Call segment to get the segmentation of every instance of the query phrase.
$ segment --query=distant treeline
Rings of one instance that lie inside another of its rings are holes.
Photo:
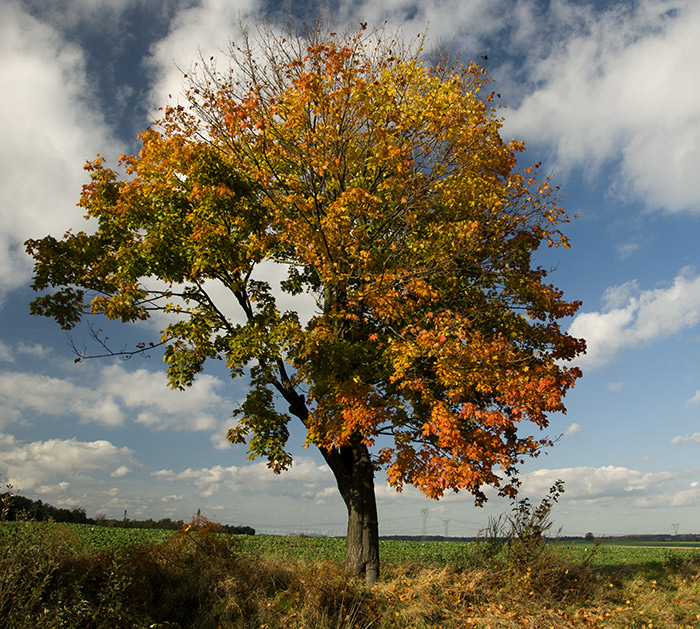
[[[700,534],[693,534],[690,533],[686,534],[632,534],[608,537],[603,539],[611,539],[629,541],[662,542],[700,542]]]
[[[548,537],[548,539],[564,542],[571,542],[583,540],[592,541],[602,541],[606,540],[625,541],[654,542],[700,542],[700,534],[679,534],[675,535],[667,534],[633,534],[612,536],[596,537],[591,533],[582,536],[566,536]],[[381,539],[387,540],[406,541],[440,542],[444,541],[455,542],[474,542],[484,538],[474,537],[447,537],[440,535],[382,535]],[[506,538],[498,538],[503,542]]]
[[[2,518],[11,521],[28,518],[39,521],[51,520],[62,523],[90,524],[109,527],[178,530],[185,523],[181,520],[173,521],[169,517],[156,521],[151,519],[145,520],[133,520],[128,518],[118,519],[108,519],[104,515],[100,515],[95,519],[87,517],[85,508],[76,507],[69,509],[55,507],[40,500],[32,500],[23,496],[7,493],[0,494],[0,505],[2,505]],[[230,534],[249,535],[255,535],[255,529],[248,526],[235,526],[221,524],[223,531]]]

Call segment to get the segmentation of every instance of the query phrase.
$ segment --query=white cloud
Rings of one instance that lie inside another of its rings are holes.
[[[563,500],[580,501],[588,503],[603,502],[622,499],[650,501],[657,500],[668,491],[672,482],[688,474],[685,472],[673,473],[669,472],[645,473],[624,467],[611,465],[597,468],[591,467],[581,467],[539,470],[526,474],[522,478],[521,495],[532,497],[544,496],[555,481],[560,479],[565,482]]]
[[[52,348],[48,348],[36,343],[30,344],[22,342],[18,342],[14,350],[19,354],[26,355],[41,359],[46,359],[53,352]]]
[[[0,444],[1,458],[9,480],[17,492],[40,491],[44,493],[51,493],[59,489],[64,490],[70,485],[90,482],[95,475],[106,474],[139,465],[129,448],[116,446],[105,440],[85,442],[74,439],[52,439],[27,443],[14,442],[6,445]]]
[[[527,30],[525,24],[531,18],[530,11],[520,11],[521,5],[516,6],[508,0],[474,0],[467,2],[460,0],[430,0],[419,2],[412,0],[394,0],[381,2],[365,1],[358,3],[340,3],[333,15],[339,25],[349,25],[356,26],[361,19],[368,22],[371,26],[380,26],[386,21],[390,29],[400,26],[407,41],[427,31],[432,41],[450,44],[455,37],[460,48],[472,54],[479,50],[484,37],[495,32],[503,30],[513,19],[523,24],[523,29]]]
[[[59,502],[65,499],[65,494],[69,491],[70,487],[70,483],[64,481],[53,485],[48,484],[33,488],[38,493],[44,495],[49,494],[57,498]]]
[[[279,284],[288,277],[289,265],[275,262],[271,260],[264,260],[255,266],[251,278],[256,281],[265,282],[269,285],[278,310],[282,313],[289,311],[296,312],[302,325],[306,324],[311,318],[319,312],[317,301],[311,294],[305,293],[297,295],[292,295],[282,290]],[[217,308],[232,324],[245,324],[246,320],[245,313],[231,291],[230,287],[217,280],[208,280],[203,283],[203,288]],[[151,314],[150,324],[156,329],[160,330],[178,319],[185,320],[185,316],[168,312],[156,311]],[[183,286],[174,286],[149,277],[143,279],[143,285],[149,290],[180,290]],[[173,298],[173,304],[187,306],[183,301]]]
[[[670,492],[640,497],[634,501],[634,505],[639,508],[657,508],[680,507],[696,506],[700,505],[700,487],[695,483],[691,483],[688,487]]]
[[[663,339],[695,326],[700,320],[700,276],[693,275],[689,269],[682,269],[671,285],[663,288],[640,290],[635,281],[607,289],[603,297],[603,311],[577,314],[568,331],[572,336],[586,338],[587,352],[576,362],[584,367],[592,368],[611,362],[622,349],[639,346]]]
[[[110,474],[111,477],[116,478],[122,477],[128,474],[132,471],[129,467],[125,465],[121,465]]]
[[[194,485],[202,497],[210,497],[222,489],[229,493],[242,493],[255,495],[264,494],[271,496],[323,501],[333,494],[332,489],[336,486],[333,476],[327,465],[320,465],[306,457],[296,457],[292,466],[288,471],[276,474],[261,460],[245,466],[235,466],[225,467],[218,465],[208,468],[193,469],[189,468],[180,472],[169,470],[159,470],[152,473],[155,478],[165,481],[175,481]]]
[[[35,413],[59,416],[76,416],[80,421],[98,423],[109,426],[121,426],[126,418],[113,397],[103,394],[93,388],[74,384],[67,380],[32,373],[0,371],[0,400],[7,414],[4,422],[17,421],[26,413]]]
[[[511,60],[494,72],[500,83],[523,101],[506,112],[505,135],[551,146],[559,171],[584,167],[590,176],[598,175],[602,166],[617,162],[612,178],[617,192],[670,211],[700,211],[700,180],[696,176],[700,163],[700,90],[694,61],[700,56],[700,41],[696,36],[700,23],[700,5],[692,0],[677,0],[672,7],[662,0],[642,0],[632,5],[613,5],[603,11],[591,4],[578,5],[562,0],[553,0],[545,11],[535,2],[432,0],[416,4],[408,0],[350,3],[334,7],[333,19],[338,29],[357,24],[360,18],[374,25],[400,26],[407,40],[428,29],[431,43],[454,41],[454,46],[476,57],[495,45],[524,64],[515,80]],[[175,101],[183,91],[182,75],[200,56],[217,58],[225,67],[229,38],[238,38],[239,20],[252,28],[263,3],[258,0],[238,0],[232,4],[216,0],[203,0],[198,6],[183,8],[172,21],[169,34],[153,46],[150,64],[158,75],[150,95],[153,109],[164,104],[170,93]],[[634,242],[621,246],[620,257],[628,257],[638,248]]]
[[[609,382],[607,386],[609,392],[616,392],[621,390],[623,386],[623,382]]]
[[[143,424],[152,429],[179,429],[199,431],[217,430],[223,422],[229,422],[234,403],[229,399],[222,397],[219,392],[227,384],[220,379],[207,374],[198,375],[192,386],[183,391],[173,390],[168,387],[165,372],[142,369],[128,371],[119,363],[101,369],[98,388],[101,395],[117,400],[124,409],[136,414],[136,422]]]
[[[696,432],[689,435],[681,436],[679,435],[674,437],[671,441],[671,445],[680,445],[686,443],[691,443],[700,444],[700,432]]]
[[[561,169],[586,168],[591,176],[598,175],[602,166],[618,161],[611,174],[618,192],[644,202],[651,208],[700,212],[700,179],[697,175],[700,165],[700,84],[697,80],[697,60],[700,56],[700,5],[692,0],[680,0],[669,7],[669,3],[656,0],[642,0],[635,4],[613,5],[606,12],[596,12],[592,5],[575,9],[575,21],[565,10],[548,19],[563,32],[556,34],[553,45],[543,58],[532,57],[530,79],[533,90],[518,107],[507,112],[505,130],[507,135],[550,146]],[[567,3],[554,2],[561,10]],[[543,52],[533,45],[535,55]]]
[[[119,363],[101,368],[96,374],[82,371],[75,377],[83,380],[77,385],[72,377],[62,378],[24,372],[0,371],[0,400],[3,410],[0,420],[1,425],[30,420],[32,414],[72,417],[83,423],[95,423],[113,427],[123,426],[129,416],[153,430],[171,429],[199,431],[211,431],[222,449],[221,435],[230,424],[234,402],[218,393],[226,384],[221,380],[208,374],[200,374],[191,387],[184,391],[175,391],[169,388],[164,372],[139,369],[128,371]]]
[[[26,14],[18,4],[11,2],[0,5],[0,83],[3,87],[3,97],[0,101],[0,120],[3,130],[3,150],[0,156],[0,187],[3,191],[3,206],[0,210],[0,292],[28,283],[31,266],[22,246],[25,239],[41,237],[48,233],[61,234],[70,226],[80,223],[83,212],[76,207],[82,184],[87,180],[81,166],[99,151],[107,154],[120,152],[92,100],[91,87],[86,78],[84,54],[81,49],[65,41],[57,31]]]
[[[6,362],[11,363],[15,361],[15,358],[11,349],[7,344],[0,340],[0,362]]]
[[[581,426],[577,423],[572,423],[567,429],[565,433],[565,436],[569,437],[581,431]]]
[[[222,0],[202,0],[197,6],[186,8],[179,12],[172,21],[170,31],[166,37],[153,45],[149,64],[157,75],[151,90],[151,103],[154,111],[165,104],[171,99],[175,103],[184,101],[179,96],[184,93],[182,73],[188,71],[201,56],[207,60],[212,56],[219,58],[225,57],[231,40],[240,32],[239,21],[245,23],[248,17],[257,14],[262,7],[258,0],[237,0],[233,2]]]
[[[693,397],[686,402],[686,407],[694,407],[699,405],[700,403],[700,390],[698,390],[693,396]]]
[[[623,260],[629,257],[639,250],[640,246],[638,243],[632,242],[620,244],[617,249],[618,253],[618,257]]]
[[[326,14],[332,18],[334,30],[341,32],[347,28],[357,28],[361,20],[368,22],[371,28],[387,23],[389,33],[399,27],[407,42],[428,30],[431,40],[435,43],[449,41],[457,37],[459,47],[471,52],[480,49],[481,43],[486,36],[503,30],[507,24],[532,19],[528,11],[513,11],[510,0],[474,0],[466,3],[461,0],[433,0],[417,3],[413,0],[393,0],[380,3],[362,0],[354,3],[337,3]],[[182,72],[190,69],[201,57],[208,60],[212,56],[220,63],[219,68],[227,68],[227,55],[231,41],[240,43],[240,24],[250,29],[251,39],[256,39],[255,29],[265,4],[260,0],[236,0],[232,3],[221,0],[202,0],[197,6],[183,8],[172,21],[169,34],[153,46],[149,63],[158,76],[151,91],[151,105],[155,109],[163,105],[170,97],[176,102],[183,91]],[[286,19],[286,12],[281,12],[271,19],[271,26],[277,29],[276,18]],[[306,15],[311,22],[315,15]]]

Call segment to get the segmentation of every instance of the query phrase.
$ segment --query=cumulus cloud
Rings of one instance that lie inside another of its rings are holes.
[[[565,482],[564,500],[588,503],[608,502],[613,500],[626,499],[640,506],[649,506],[655,501],[661,500],[675,481],[687,476],[690,472],[668,472],[646,473],[624,467],[611,465],[600,467],[578,467],[554,469],[542,469],[526,474],[522,478],[522,494],[529,496],[543,496],[555,481],[560,479]]]
[[[568,437],[572,436],[581,431],[581,426],[577,423],[572,423],[567,429],[564,435]]]
[[[306,324],[312,317],[319,313],[318,301],[313,295],[306,293],[295,295],[285,292],[280,288],[280,283],[288,277],[289,265],[269,260],[264,260],[255,266],[251,278],[256,281],[265,282],[269,285],[277,307],[280,312],[292,311],[296,313],[302,325]],[[246,315],[228,286],[217,280],[208,280],[203,283],[203,288],[217,308],[232,324],[246,324]],[[154,311],[147,324],[158,330],[162,329],[178,318],[185,320],[185,316],[170,312]],[[179,290],[182,286],[174,286],[151,277],[143,278],[143,285],[149,290]],[[184,303],[174,297],[173,304]]]
[[[296,457],[292,466],[289,470],[278,475],[271,471],[263,460],[248,465],[224,467],[219,465],[208,468],[193,469],[189,468],[179,472],[171,470],[159,470],[152,473],[154,478],[165,481],[175,481],[193,484],[203,497],[210,497],[221,490],[232,493],[257,494],[307,500],[324,500],[331,495],[337,495],[331,490],[336,486],[332,474],[327,465],[320,465],[306,457]]]
[[[234,402],[220,394],[225,382],[211,375],[201,374],[187,391],[174,391],[168,388],[165,372],[140,369],[128,371],[119,363],[101,368],[95,375],[90,374],[86,383],[84,372],[80,374],[84,381],[79,384],[70,377],[63,378],[32,373],[8,371],[0,372],[0,401],[4,409],[0,422],[5,425],[11,422],[28,421],[35,415],[64,416],[73,417],[83,423],[95,423],[112,427],[123,426],[129,417],[153,430],[171,429],[214,432],[219,440],[225,424],[229,423]]]
[[[531,12],[522,10],[522,5],[505,0],[474,0],[470,2],[464,2],[460,0],[430,0],[419,2],[412,0],[392,0],[379,3],[368,0],[354,3],[338,3],[334,17],[340,24],[356,25],[360,18],[367,21],[370,25],[381,25],[386,21],[391,29],[399,25],[407,39],[423,33],[427,30],[432,41],[450,43],[453,39],[459,48],[473,53],[480,49],[485,38],[494,33],[502,31],[513,22],[522,22],[526,31],[525,23],[531,20]]]
[[[700,505],[700,488],[697,482],[693,482],[687,487],[669,492],[646,496],[641,496],[634,501],[634,505],[639,508],[658,508],[681,507],[687,507]]]
[[[91,100],[92,92],[86,75],[84,52],[68,42],[56,30],[25,13],[19,4],[7,1],[0,6],[0,83],[3,87],[3,97],[0,101],[0,119],[3,129],[3,150],[0,156],[0,186],[3,191],[3,207],[0,214],[0,291],[5,291],[27,283],[31,267],[22,245],[26,238],[40,237],[48,233],[61,234],[70,226],[82,222],[82,211],[75,206],[86,178],[82,169],[84,162],[99,151],[117,153],[119,148]]]
[[[695,432],[695,433],[683,436],[678,435],[674,437],[671,441],[671,445],[680,445],[685,443],[689,443],[700,444],[700,432]]]
[[[14,362],[15,358],[12,350],[7,344],[0,340],[0,362],[6,362],[10,363]]]
[[[695,407],[699,405],[700,405],[700,390],[698,390],[686,403],[686,407]]]
[[[358,16],[376,26],[387,20],[390,29],[399,25],[408,39],[428,28],[431,43],[452,42],[455,47],[477,57],[494,46],[506,54],[504,62],[492,71],[518,104],[507,111],[504,135],[550,147],[559,172],[582,167],[597,176],[604,165],[618,164],[611,170],[616,192],[671,211],[699,211],[700,181],[696,176],[700,162],[700,87],[696,79],[695,59],[700,58],[700,40],[695,36],[700,25],[700,6],[693,0],[678,0],[673,7],[659,0],[647,0],[603,10],[591,3],[582,4],[553,0],[544,11],[537,2],[434,0],[418,3],[408,0],[378,3],[365,0],[333,6],[333,19],[338,29],[357,24]],[[175,101],[183,90],[182,75],[200,56],[217,58],[224,65],[230,38],[236,39],[240,21],[250,24],[264,8],[261,0],[238,0],[234,3],[204,0],[199,5],[183,7],[171,22],[169,34],[153,46],[149,62],[157,78],[151,90],[152,107],[160,107],[171,94]],[[619,250],[623,259],[636,251],[637,245],[630,242]],[[520,67],[514,80],[515,57]]]
[[[74,416],[84,422],[93,422],[109,426],[119,426],[123,424],[125,416],[112,396],[106,396],[93,388],[75,384],[69,380],[32,373],[4,371],[0,373],[0,400],[5,410],[4,419],[5,425],[11,421],[18,421],[29,414],[38,414],[60,416]]]
[[[360,19],[369,23],[371,28],[386,23],[390,31],[399,27],[407,40],[428,30],[432,43],[455,40],[459,48],[471,51],[480,50],[485,39],[514,25],[534,21],[530,11],[512,8],[511,0],[476,0],[469,2],[458,0],[433,0],[417,3],[413,0],[393,0],[381,3],[362,0],[351,3],[331,3],[327,13],[332,19],[334,29],[341,32],[346,28],[356,28]],[[215,58],[221,68],[227,68],[227,53],[231,42],[240,42],[240,24],[249,29],[253,37],[258,16],[269,9],[262,0],[237,0],[231,3],[219,0],[203,0],[195,6],[184,6],[172,20],[168,35],[153,46],[149,64],[157,78],[151,91],[151,103],[155,110],[171,98],[175,103],[183,92],[183,71],[187,71],[200,57],[206,59]],[[287,19],[288,13],[284,11],[270,14],[270,22],[275,29],[279,21]],[[316,17],[307,13],[303,17],[309,21]]]
[[[577,361],[582,367],[593,368],[612,362],[622,349],[640,346],[668,337],[695,326],[700,320],[700,276],[695,275],[688,269],[683,269],[669,286],[641,291],[636,281],[607,289],[603,297],[603,309],[599,312],[582,313],[576,316],[567,331],[574,336],[586,339],[588,351]]]
[[[598,11],[591,5],[572,7],[571,3],[553,2],[559,10],[545,20],[552,20],[555,34],[554,43],[542,58],[531,57],[529,78],[531,90],[519,106],[508,111],[505,130],[507,134],[551,147],[559,171],[584,167],[592,177],[611,165],[617,192],[645,203],[650,207],[674,211],[700,212],[700,180],[697,175],[700,164],[700,85],[697,80],[696,59],[700,57],[700,39],[696,36],[700,23],[700,4],[691,0],[681,0],[672,7],[658,0],[644,0],[623,6],[614,4],[605,12]],[[534,56],[543,52],[534,47]]]
[[[225,57],[232,39],[240,33],[239,22],[245,22],[247,17],[256,15],[263,8],[258,0],[237,0],[233,2],[224,2],[220,0],[203,0],[195,6],[184,8],[172,19],[168,35],[153,45],[151,57],[148,62],[156,77],[151,90],[151,103],[154,111],[169,101],[177,103],[183,99],[177,98],[184,93],[183,80],[183,73],[189,70],[200,58]]]
[[[121,465],[110,474],[111,477],[116,478],[122,477],[128,474],[132,471],[129,467],[125,465]]]
[[[110,474],[120,476],[120,470],[139,466],[131,450],[126,447],[118,447],[105,440],[100,440],[87,442],[74,439],[52,439],[27,443],[20,442],[13,439],[10,443],[0,443],[0,455],[9,481],[17,491],[52,493],[60,489],[65,490],[69,485],[90,482],[96,476]]]
[[[221,422],[230,418],[233,404],[231,400],[224,397],[219,393],[225,386],[224,381],[211,375],[200,374],[191,387],[183,391],[169,389],[164,371],[140,369],[128,371],[119,363],[102,368],[98,388],[101,395],[116,400],[125,411],[135,415],[135,421],[157,430],[173,428],[200,431],[215,430]]]
[[[45,359],[51,355],[53,351],[52,348],[48,348],[36,343],[31,344],[22,342],[16,344],[15,348],[16,354],[25,355],[40,359]]]

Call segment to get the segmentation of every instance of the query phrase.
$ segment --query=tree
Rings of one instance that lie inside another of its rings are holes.
[[[557,322],[577,310],[531,261],[540,244],[569,247],[559,227],[568,220],[547,180],[538,180],[536,165],[521,172],[515,167],[522,143],[502,141],[494,94],[484,94],[489,79],[480,66],[421,59],[420,38],[414,50],[381,30],[370,32],[364,26],[342,37],[318,27],[303,35],[276,36],[269,27],[231,50],[231,68],[219,73],[211,62],[201,62],[189,75],[188,107],[165,107],[163,120],[139,136],[144,146],[137,156],[121,156],[125,176],[107,167],[101,157],[87,165],[92,181],[84,187],[80,202],[97,229],[27,241],[27,250],[35,258],[33,313],[52,317],[67,330],[88,314],[126,322],[147,319],[155,310],[173,317],[155,342],[138,345],[133,354],[162,343],[170,386],[187,388],[209,359],[223,358],[233,378],[248,377],[250,385],[228,437],[234,444],[247,441],[250,457],[266,457],[275,473],[290,467],[292,458],[285,448],[292,416],[304,426],[307,444],[318,448],[333,473],[348,511],[346,568],[373,583],[379,575],[378,527],[373,474],[382,467],[396,490],[410,483],[435,500],[448,490],[467,490],[482,504],[484,486],[496,486],[504,496],[516,493],[509,475],[527,456],[536,456],[551,440],[517,431],[526,421],[544,429],[549,413],[565,410],[562,399],[581,372],[564,364],[585,349],[583,342],[564,333]],[[313,296],[317,309],[308,322],[278,304],[282,294]],[[283,278],[278,287],[260,278],[260,271],[274,264]],[[239,307],[240,315],[230,315],[224,294]]]

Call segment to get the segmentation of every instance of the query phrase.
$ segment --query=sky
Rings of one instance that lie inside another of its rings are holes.
[[[521,494],[538,503],[555,480],[565,480],[565,492],[552,513],[561,534],[700,533],[700,110],[700,4],[695,0],[586,1],[542,0],[359,0],[325,5],[339,32],[362,21],[401,29],[407,38],[427,31],[429,45],[447,44],[485,66],[501,95],[504,139],[524,140],[523,168],[536,160],[561,189],[561,204],[573,219],[565,228],[572,248],[541,251],[537,259],[568,299],[584,302],[578,314],[562,324],[572,335],[586,338],[589,350],[577,362],[585,374],[566,398],[568,414],[553,416],[545,434],[558,440],[546,454],[523,465]],[[224,433],[235,423],[230,413],[245,393],[245,382],[231,381],[223,370],[208,368],[185,393],[168,390],[161,357],[75,361],[70,339],[53,321],[28,315],[32,266],[23,248],[24,240],[83,227],[82,211],[75,206],[86,178],[82,165],[99,153],[113,166],[119,154],[138,151],[136,135],[157,118],[159,106],[177,101],[183,90],[182,74],[202,55],[225,62],[227,45],[262,15],[279,27],[289,15],[263,0],[1,0],[0,5],[0,123],[3,129],[0,156],[0,480],[20,494],[61,507],[84,507],[90,516],[189,519],[196,511],[223,523],[248,525],[263,533],[343,534],[347,516],[332,475],[317,453],[303,447],[304,432],[293,428],[290,443],[295,465],[276,477],[262,460],[248,461],[245,447],[227,444]],[[410,488],[397,495],[379,471],[376,480],[381,534],[472,536],[510,505],[493,494],[485,507],[476,508],[468,494],[449,494],[436,503]],[[123,326],[95,323],[115,344],[158,335],[154,322]],[[297,20],[315,18],[315,5],[292,1],[288,8]],[[72,332],[72,343],[90,348],[90,329],[82,325]]]

